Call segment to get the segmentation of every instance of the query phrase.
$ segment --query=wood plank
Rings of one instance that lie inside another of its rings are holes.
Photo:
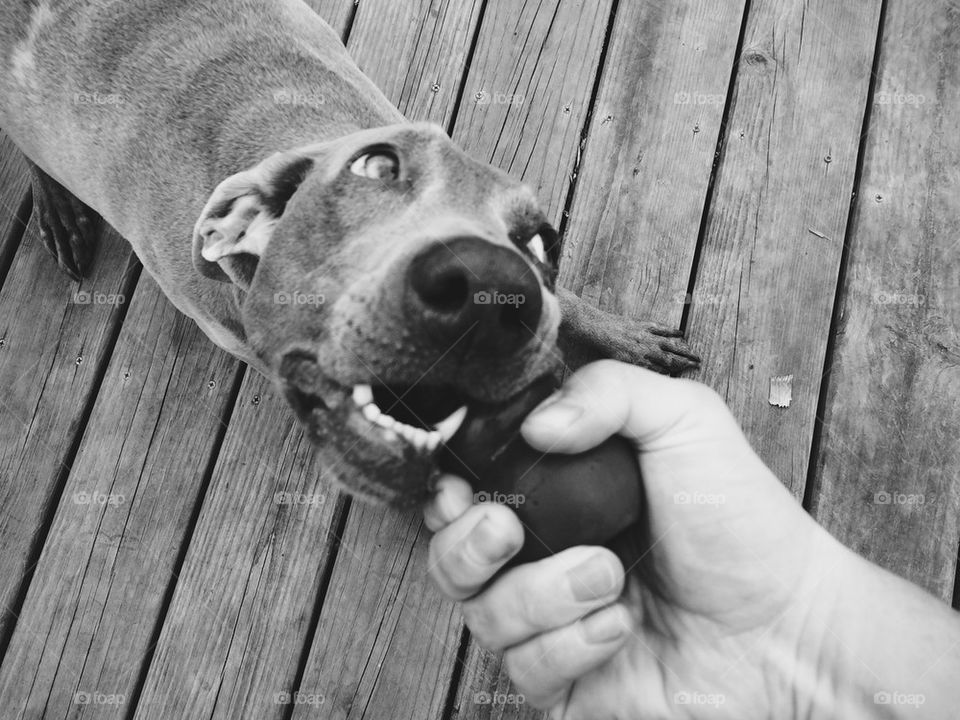
[[[615,300],[613,295],[640,272],[627,255],[652,264],[654,278],[660,261],[661,293],[676,286],[685,290],[723,106],[675,103],[679,92],[725,96],[742,14],[742,5],[681,2],[667,8],[639,3],[619,3],[579,177],[566,235],[560,281],[594,301],[628,314],[658,307],[657,303]],[[518,691],[502,672],[499,655],[483,651],[471,641],[452,713],[453,718],[540,718],[545,716],[522,703],[505,702],[518,697]],[[544,145],[539,162],[530,164],[527,178],[550,193],[552,210],[558,215],[565,198],[554,178],[567,179],[575,167],[579,132],[550,130],[537,140]],[[494,121],[480,141],[492,158],[524,157],[514,149],[529,143],[530,127],[518,126],[511,137],[498,140]],[[608,256],[612,266],[630,267],[617,276],[611,270],[602,292],[598,282],[579,282],[597,267],[605,268]],[[582,86],[560,92],[559,98],[577,97],[581,121],[590,89]],[[573,51],[554,75],[571,74],[582,53]],[[530,109],[529,118],[556,115],[557,100],[551,105]],[[663,311],[658,320],[680,322],[676,304]],[[661,237],[650,228],[680,227]],[[606,205],[617,199],[630,203],[621,210]],[[699,121],[702,130],[695,137],[691,128]],[[646,202],[657,202],[651,216]]]
[[[284,399],[263,376],[247,372],[179,577],[137,708],[136,718],[282,718],[289,709],[278,697],[291,686],[334,539],[330,533],[343,509],[310,444],[304,438]]]
[[[431,121],[446,125],[451,117],[462,83],[468,53],[481,10],[482,0],[451,2],[447,0],[405,0],[401,2],[381,0],[366,0],[359,8],[348,46],[351,55],[361,69],[409,119]]]
[[[723,150],[694,290],[688,333],[705,358],[700,378],[724,395],[761,457],[798,498],[803,495],[828,335],[875,49],[881,1],[853,3],[801,0],[752,2]],[[771,379],[792,375],[792,401],[786,409],[770,403]]]
[[[28,193],[30,186],[30,181],[27,164],[23,155],[6,134],[0,131],[0,284],[2,284],[16,249],[23,235],[25,228],[23,213],[27,209]]]
[[[216,448],[222,417],[232,402],[240,364],[211,344],[192,321],[175,311],[149,276],[139,282],[39,561],[0,674],[0,705],[12,716],[126,718],[131,710],[125,701],[135,693],[168,586],[189,533],[192,515],[203,490],[203,476]]]
[[[567,227],[560,283],[605,310],[679,325],[683,305],[677,301],[686,291],[711,170],[720,133],[724,99],[728,88],[744,7],[744,2],[709,2],[705,0],[683,0],[667,3],[620,3]]]
[[[112,232],[102,238],[94,258],[91,277],[78,284],[66,277],[40,242],[35,218],[31,218],[22,244],[17,251],[9,274],[0,292],[0,386],[5,389],[0,401],[0,507],[5,509],[0,515],[0,576],[7,578],[0,588],[0,642],[3,646],[11,631],[25,581],[35,562],[52,504],[56,502],[74,448],[83,429],[82,422],[92,404],[99,375],[107,361],[123,306],[101,300],[129,292],[128,271],[134,258],[127,244]]]
[[[554,218],[557,228],[580,149],[580,135],[586,118],[610,14],[611,3],[515,2],[496,0],[488,4],[455,128],[455,138],[467,152],[532,184],[548,216]]]
[[[296,712],[338,712],[331,699],[341,690],[323,682],[314,692],[309,666],[295,696],[298,665],[314,608],[319,605],[330,545],[327,534],[339,521],[335,496],[314,453],[295,427],[292,414],[265,379],[252,375],[244,380],[241,397],[262,396],[256,410],[242,401],[231,420],[206,501],[180,575],[137,710],[137,718],[287,717],[292,696]],[[391,604],[399,614],[387,615],[381,635],[367,637],[368,645],[385,641],[389,657],[382,672],[365,678],[364,692],[379,693],[392,672],[401,674],[400,682],[415,686],[424,668],[406,661],[416,638],[422,638],[424,617],[434,622],[444,601],[422,588],[423,542],[411,550],[420,520],[380,508],[366,509],[352,517],[345,536],[359,538],[356,549],[370,554],[370,563],[399,562],[389,554],[399,548],[404,569],[413,551],[415,579],[405,577],[397,594],[403,604]],[[420,2],[403,9],[396,2],[380,0],[362,4],[351,35],[351,48],[365,33],[394,38],[368,50],[389,54],[372,63],[381,86],[397,88],[389,80],[417,67],[442,67],[438,53],[451,53],[451,38],[466,37],[477,20],[479,5],[459,4],[438,14],[440,25],[432,27],[429,45],[397,38],[398,17],[431,15],[438,3]],[[334,614],[327,614],[318,621],[332,623],[338,632],[364,624],[364,603],[378,598],[354,584],[368,576],[368,562],[356,563],[347,572],[351,585],[331,581],[331,592],[345,598]],[[273,483],[237,483],[236,477],[249,478],[252,467],[283,468],[282,484],[308,497],[324,497],[323,510],[296,506],[286,512],[282,533],[273,512],[249,510],[267,507],[276,490]],[[441,646],[429,660],[439,678],[429,686],[441,699],[453,668],[453,657]],[[461,70],[455,62],[444,68],[438,82],[445,91],[431,109],[445,109],[455,95]],[[390,717],[421,717],[416,709],[425,703],[423,694],[406,696],[409,709],[390,697]],[[407,543],[376,545],[376,539],[400,533]],[[213,587],[217,596],[204,601],[208,612],[197,613],[197,599],[210,596]],[[345,546],[339,556],[338,569],[352,554]],[[413,90],[405,102],[420,103],[422,94]],[[323,657],[328,648],[315,642],[311,650]],[[348,658],[331,656],[339,666],[351,667]],[[441,608],[449,617],[453,605]]]
[[[956,110],[960,105],[960,80],[956,60],[960,18],[954,5],[889,0],[861,180],[848,239],[848,271],[840,303],[835,350],[829,368],[821,444],[812,495],[812,512],[830,531],[857,552],[949,601],[954,583],[960,516],[960,297],[960,141],[957,134]]]
[[[423,528],[419,513],[402,514],[355,502],[341,542],[337,562],[299,692],[302,698],[323,698],[323,718],[361,717],[401,719],[440,718],[456,659],[463,626],[455,605],[443,598],[426,573],[429,533]],[[316,717],[317,708],[304,701],[294,708],[294,720]]]

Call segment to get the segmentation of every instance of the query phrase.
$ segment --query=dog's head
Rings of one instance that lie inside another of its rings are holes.
[[[427,497],[438,445],[453,432],[465,405],[506,399],[557,365],[556,340],[560,308],[552,291],[559,238],[539,208],[531,190],[499,171],[469,158],[436,125],[406,124],[361,131],[333,141],[277,154],[219,184],[195,226],[194,265],[205,275],[239,286],[247,343],[282,389],[333,476],[355,493],[397,504],[412,505]]]

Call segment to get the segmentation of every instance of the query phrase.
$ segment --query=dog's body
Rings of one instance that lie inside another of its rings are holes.
[[[403,122],[402,116],[352,63],[332,30],[304,3],[225,0],[177,3],[92,1],[75,3],[41,1],[34,6],[5,2],[0,23],[3,47],[12,49],[0,78],[0,124],[27,156],[109,222],[129,243],[170,300],[227,350],[259,365],[242,338],[231,284],[212,283],[195,271],[188,243],[203,203],[221,180],[281,150],[336,138],[358,130]],[[275,92],[290,92],[313,98],[323,86],[323,106],[277,103]]]
[[[300,0],[139,0],[39,1],[0,6],[0,125],[38,167],[34,197],[45,240],[65,269],[76,274],[90,258],[87,205],[123,234],[170,300],[219,345],[277,381],[348,487],[393,502],[420,500],[433,464],[424,439],[400,423],[390,427],[372,422],[364,388],[374,384],[380,406],[385,394],[416,399],[412,413],[426,430],[456,402],[499,401],[556,366],[557,333],[592,347],[593,352],[674,372],[697,364],[675,332],[601,313],[566,293],[554,294],[548,259],[557,259],[557,239],[528,189],[499,171],[467,158],[437,126],[408,123],[356,66],[330,28]],[[514,297],[512,308],[476,300]]]

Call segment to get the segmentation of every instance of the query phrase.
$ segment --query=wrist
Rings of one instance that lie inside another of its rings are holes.
[[[776,708],[779,718],[816,718],[820,720],[856,720],[875,716],[868,713],[855,678],[857,659],[850,654],[850,633],[858,632],[863,606],[852,589],[857,588],[866,564],[818,525],[813,530],[807,547],[806,568],[797,586],[794,600],[784,615],[780,630],[771,646],[769,665],[773,674],[773,687],[782,688]]]
[[[955,678],[960,668],[960,616],[947,605],[920,588],[853,553],[818,527],[819,534],[812,546],[810,567],[798,592],[796,606],[789,622],[792,652],[787,654],[772,666],[779,669],[779,678],[789,690],[784,717],[811,718],[826,720],[897,720],[904,718],[923,720],[954,716],[960,697]]]

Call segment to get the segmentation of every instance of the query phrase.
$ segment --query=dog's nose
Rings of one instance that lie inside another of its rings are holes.
[[[518,252],[476,237],[460,237],[431,245],[414,257],[409,266],[407,279],[408,293],[407,308],[416,315],[411,319],[437,340],[451,345],[472,334],[471,346],[476,352],[506,355],[516,352],[532,339],[539,324],[542,308],[542,298],[537,274]]]

